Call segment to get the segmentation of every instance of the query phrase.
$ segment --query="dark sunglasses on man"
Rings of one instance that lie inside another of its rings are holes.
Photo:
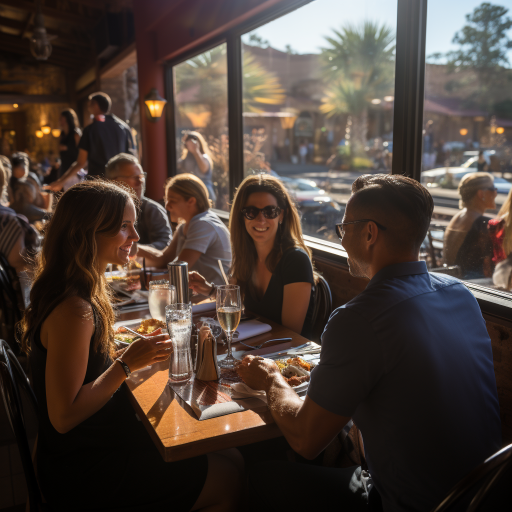
[[[281,208],[277,206],[267,206],[261,209],[253,206],[242,208],[241,213],[244,215],[246,219],[250,220],[254,220],[258,216],[260,212],[263,212],[263,216],[267,219],[274,219],[279,216],[281,212]]]
[[[345,233],[344,226],[349,225],[366,222],[374,222],[379,229],[383,230],[383,231],[387,229],[386,227],[377,222],[372,219],[362,219],[358,220],[338,223],[336,225],[336,230],[337,236],[341,239],[339,240],[343,239]]]

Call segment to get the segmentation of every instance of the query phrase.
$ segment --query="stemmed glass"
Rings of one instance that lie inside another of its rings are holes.
[[[239,361],[232,356],[231,344],[233,334],[236,330],[240,321],[241,315],[241,308],[240,287],[236,285],[217,286],[216,299],[216,308],[218,321],[226,334],[228,348],[227,355],[219,364],[220,367],[225,368],[232,369]]]
[[[170,285],[168,280],[159,280],[149,282],[149,291],[148,300],[150,313],[152,317],[161,321],[164,322],[166,321],[165,309],[167,305],[176,304],[176,289],[174,285]]]

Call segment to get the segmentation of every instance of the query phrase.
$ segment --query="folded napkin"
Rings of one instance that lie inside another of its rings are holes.
[[[192,307],[192,312],[194,315],[197,314],[209,311],[212,311],[216,309],[216,301],[210,301],[206,302],[202,302],[198,304],[193,304]]]
[[[235,342],[245,340],[252,337],[271,331],[271,326],[267,324],[260,322],[256,320],[249,320],[240,323],[237,329],[239,336],[233,340]]]
[[[265,391],[259,390],[255,390],[251,388],[246,384],[242,382],[231,384],[232,396],[233,399],[240,399],[253,397],[261,400],[267,404],[267,397]]]

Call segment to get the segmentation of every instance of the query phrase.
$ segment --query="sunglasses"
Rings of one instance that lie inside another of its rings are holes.
[[[254,220],[258,216],[260,212],[263,212],[263,216],[267,219],[274,219],[279,216],[281,212],[281,208],[277,206],[267,206],[261,209],[253,206],[249,206],[242,209],[241,212],[247,220]]]
[[[336,224],[336,231],[337,235],[341,240],[344,236],[345,232],[344,226],[354,224],[368,222],[374,222],[378,228],[382,230],[386,230],[387,228],[379,223],[371,219],[359,219],[361,220],[357,220],[348,222],[344,222]]]

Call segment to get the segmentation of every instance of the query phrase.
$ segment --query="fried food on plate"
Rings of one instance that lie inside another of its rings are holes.
[[[137,331],[142,334],[148,334],[160,328],[164,329],[166,328],[166,324],[160,320],[151,318],[151,319],[142,320],[141,324]]]

